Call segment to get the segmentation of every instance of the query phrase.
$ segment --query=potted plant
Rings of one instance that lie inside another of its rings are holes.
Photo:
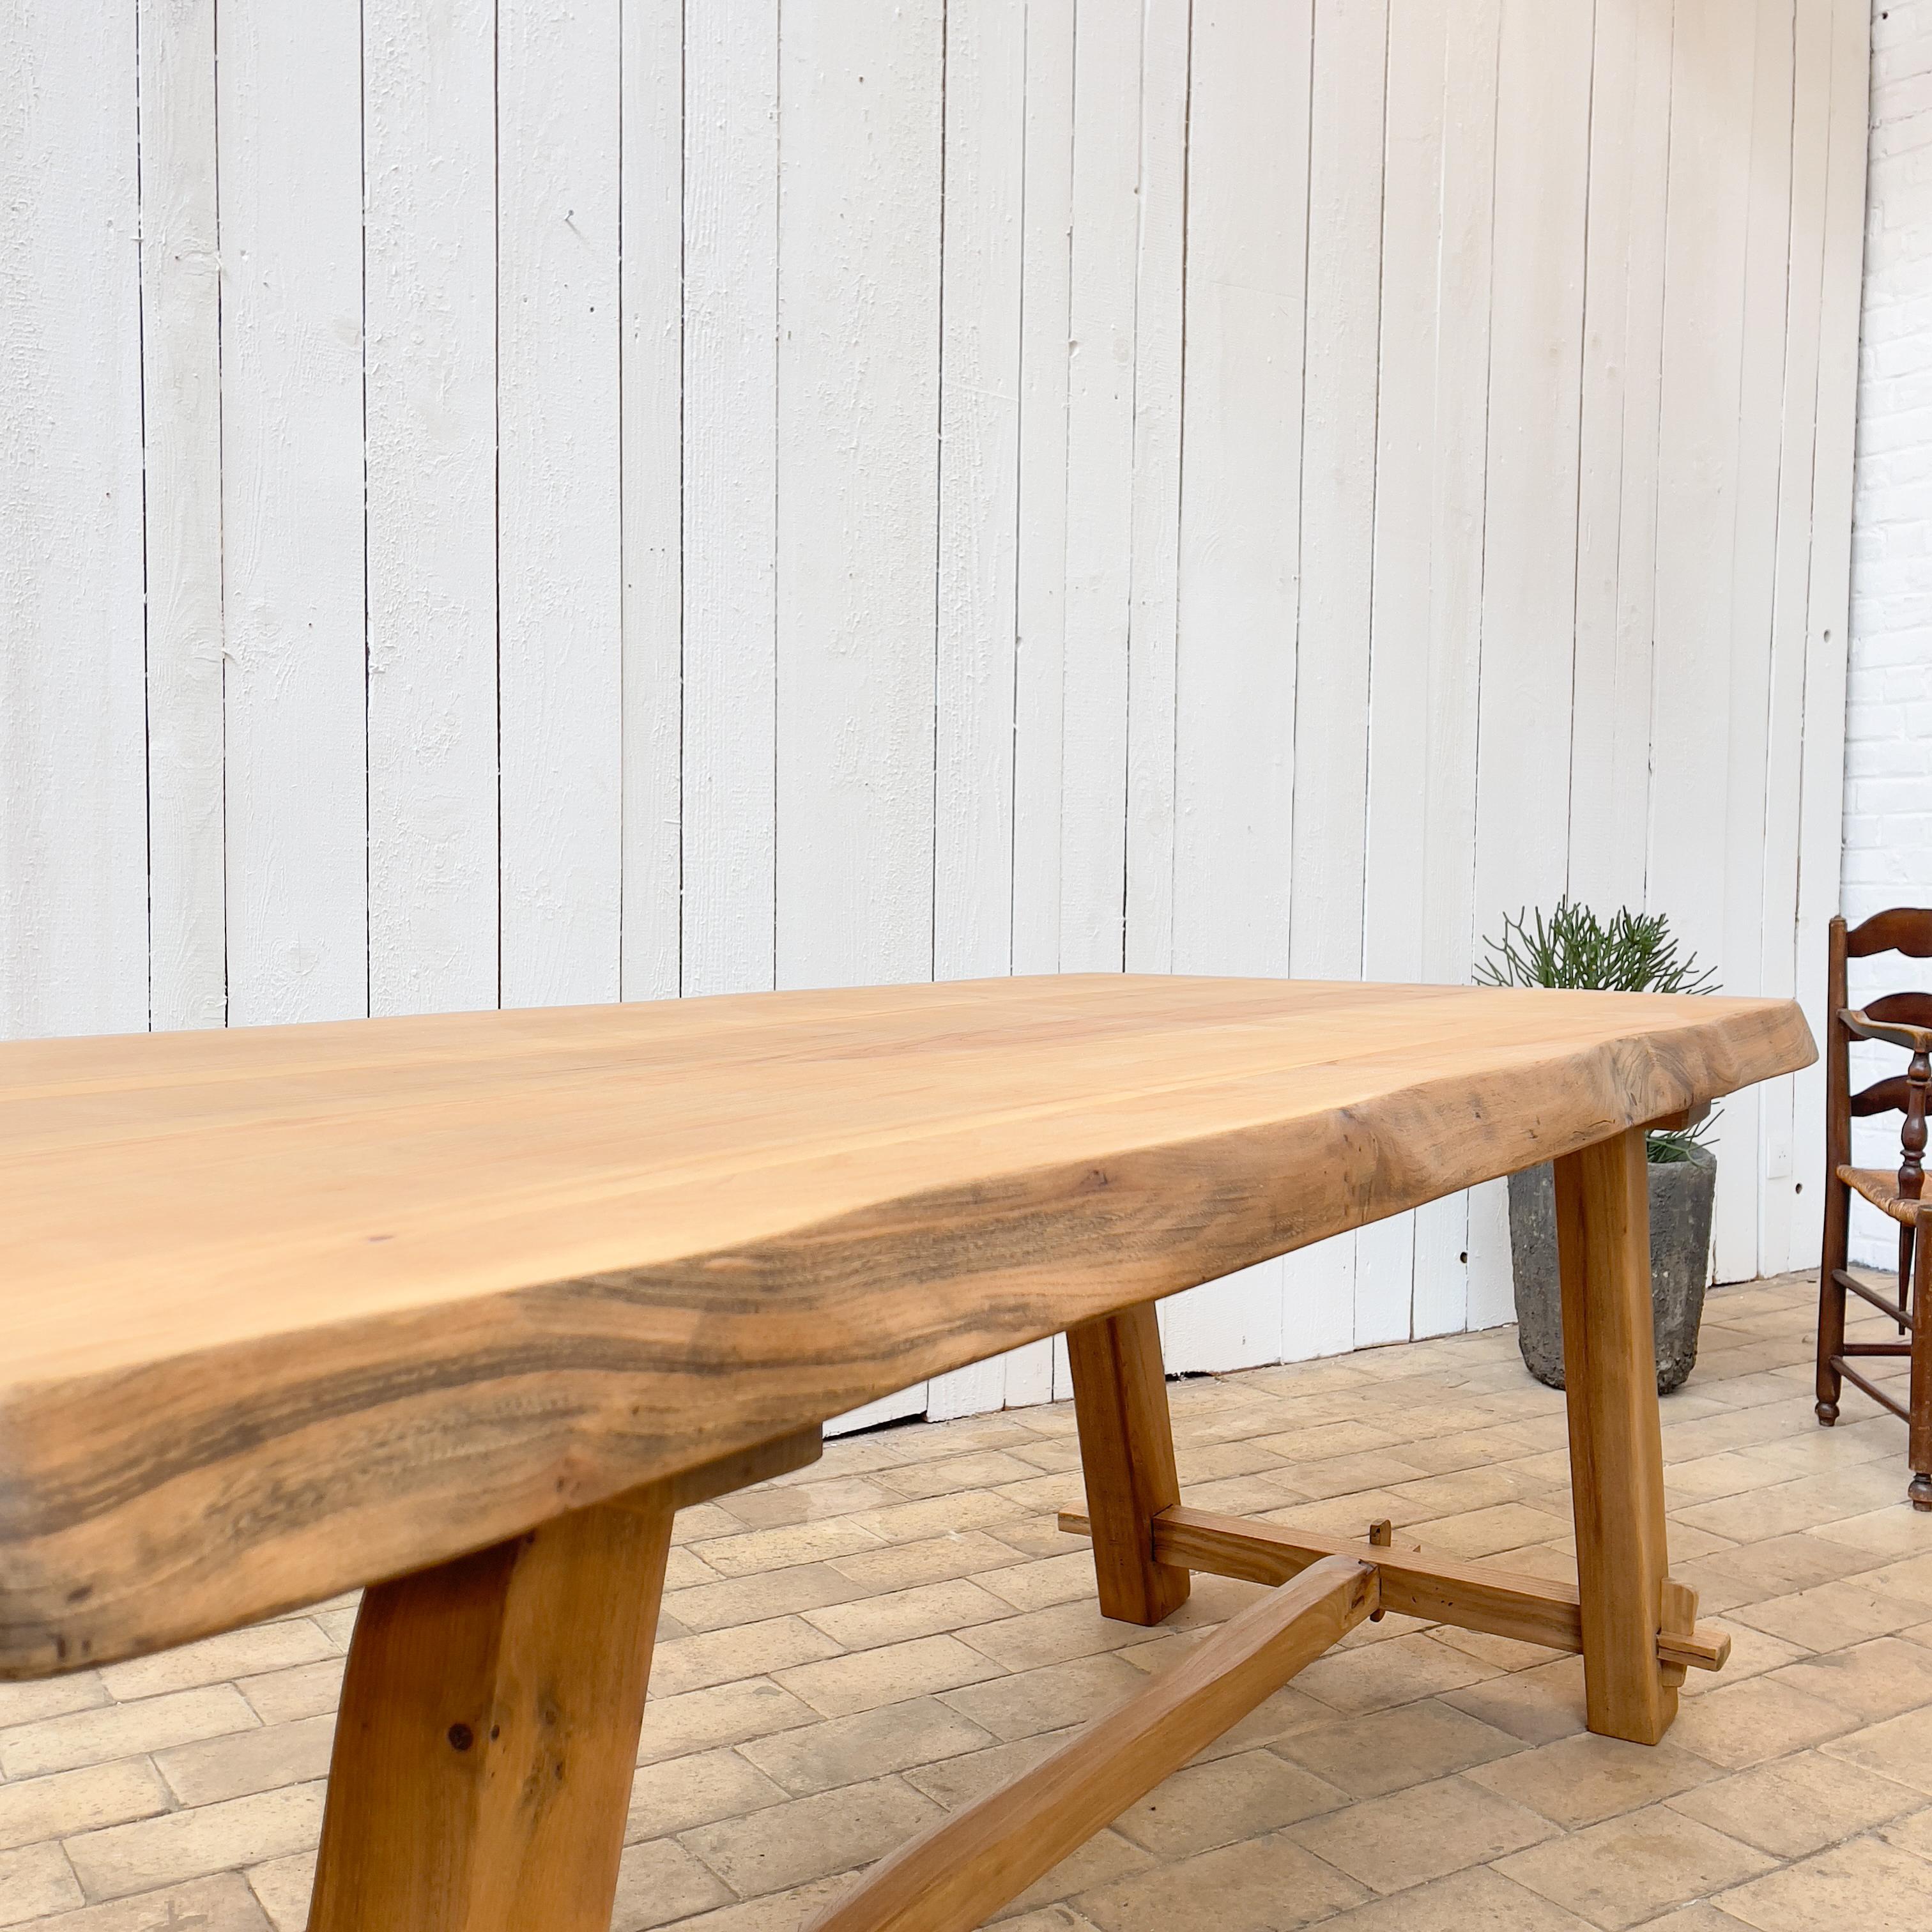
[[[1478,984],[1670,993],[1706,993],[1713,990],[1714,974],[1698,970],[1694,955],[1681,958],[1664,916],[1619,910],[1606,921],[1564,896],[1546,919],[1540,910],[1509,920],[1474,976]],[[1708,1121],[1688,1130],[1651,1132],[1647,1139],[1654,1330],[1659,1394],[1682,1386],[1694,1365],[1708,1268],[1716,1156],[1702,1142]],[[1531,1373],[1548,1387],[1562,1388],[1564,1376],[1552,1172],[1547,1162],[1509,1178],[1509,1221],[1520,1349]]]

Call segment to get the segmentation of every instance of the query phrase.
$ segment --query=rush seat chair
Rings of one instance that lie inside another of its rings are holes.
[[[1932,1315],[1928,1315],[1928,1280],[1932,1275],[1932,1201],[1924,1195],[1928,1091],[1932,1091],[1932,992],[1892,992],[1857,1010],[1848,1004],[1847,961],[1882,953],[1932,958],[1932,909],[1899,908],[1880,912],[1852,928],[1836,917],[1829,927],[1826,1042],[1826,1178],[1816,1361],[1816,1418],[1826,1426],[1838,1420],[1842,1382],[1847,1381],[1908,1424],[1909,1497],[1916,1509],[1932,1512]],[[1895,1299],[1855,1276],[1848,1263],[1849,1210],[1854,1192],[1895,1222],[1898,1232]],[[1852,1166],[1850,1126],[1853,1118],[1895,1112],[1904,1115],[1897,1172]],[[1854,1093],[1850,1090],[1850,1046],[1854,1039],[1880,1042],[1904,1050],[1909,1064]],[[1895,1324],[1900,1340],[1846,1342],[1845,1317],[1848,1292],[1870,1304]],[[1906,1404],[1867,1378],[1854,1364],[1864,1358],[1909,1358],[1910,1365]]]

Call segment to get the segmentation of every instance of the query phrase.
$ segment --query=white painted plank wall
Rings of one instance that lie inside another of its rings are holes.
[[[1186,296],[1186,318],[1176,688],[1174,963],[1176,971],[1280,975],[1288,970],[1290,854],[1295,747],[1295,634],[1300,519],[1309,149],[1306,136],[1314,51],[1310,0],[1256,13],[1238,0],[1197,0],[1193,16]],[[1280,1358],[1288,1263],[1273,1261],[1186,1292],[1163,1306],[1164,1337],[1174,1358],[1226,1367]]]
[[[1483,589],[1480,619],[1473,904],[1476,938],[1492,936],[1504,914],[1554,901],[1567,884],[1582,393],[1581,390],[1593,52],[1590,16],[1582,8],[1503,6],[1498,36]],[[1478,1326],[1508,1319],[1513,1305],[1503,1190],[1494,1184],[1471,1195],[1469,1319]]]
[[[1791,202],[1786,350],[1781,397],[1777,552],[1773,581],[1768,692],[1767,760],[1779,782],[1766,788],[1762,868],[1764,905],[1762,991],[1790,998],[1797,991],[1800,922],[1776,916],[1776,909],[1798,904],[1805,730],[1805,688],[1814,465],[1819,452],[1820,364],[1834,58],[1831,0],[1799,0],[1794,15]],[[1820,1184],[1816,1174],[1795,1172],[1800,1081],[1779,1082],[1762,1100],[1759,1247],[1766,1255],[1792,1253],[1797,1232],[1807,1225],[1799,1190],[1808,1179],[1815,1196]],[[1805,1096],[1807,1107],[1820,1105],[1820,1089]]]
[[[1137,0],[1082,0],[1075,37],[1064,592],[1058,970],[1121,970],[1125,956],[1127,737],[1136,375],[1136,304],[1143,99],[1142,9]]]
[[[1868,22],[1859,0],[576,0],[278,10],[256,0],[32,0],[4,30],[0,212],[0,1026],[15,1035],[1096,967],[1460,981],[1503,913],[1571,890],[1666,910],[1733,989],[1819,992],[1814,961],[1835,903]],[[1162,1318],[1174,1366],[1226,1368],[1503,1318],[1508,1243],[1496,1187],[1176,1297]],[[1802,1262],[1813,1238],[1816,1078],[1779,1084],[1726,1113],[1718,1250],[1726,1276]],[[1064,1387],[1045,1343],[898,1396],[873,1413],[963,1413]]]
[[[1678,11],[1674,48],[1659,451],[1652,747],[1652,795],[1647,890],[1672,908],[1684,944],[1706,960],[1726,962],[1727,770],[1732,757],[1749,760],[1754,746],[1736,741],[1732,692],[1739,669],[1730,646],[1734,610],[1733,549],[1739,526],[1748,234],[1751,208],[1756,0],[1714,0]],[[1713,1137],[1722,1166],[1736,1111],[1749,1102],[1726,1102]],[[1750,319],[1782,335],[1782,290],[1774,306]],[[1739,1260],[1719,1234],[1720,1266],[1735,1277]],[[1730,1210],[1729,1196],[1717,1210],[1720,1231]]]
[[[141,270],[134,11],[113,0],[28,0],[11,10],[0,72],[0,1028],[14,1035],[139,1028],[148,1018],[142,634]]]
[[[364,177],[362,49],[356,16],[340,8],[284,8],[268,0],[231,0],[217,10],[221,370],[220,405],[227,1018],[238,1025],[315,1020],[367,1011],[370,982],[364,370]]]
[[[944,30],[941,0],[794,8],[785,12],[780,44],[778,512],[777,980],[781,987],[903,981],[931,976],[932,950]]]
[[[1490,340],[1500,0],[1484,0],[1466,10],[1452,10],[1445,26],[1437,296],[1436,298],[1431,457],[1425,734],[1421,751],[1426,774],[1420,833],[1423,865],[1417,908],[1424,980],[1463,982],[1472,969],[1477,757],[1487,464]],[[1456,1196],[1426,1206],[1415,1215],[1414,1329],[1418,1334],[1456,1331],[1469,1321],[1469,1198]],[[1370,925],[1367,942],[1382,945],[1400,915],[1393,913],[1387,926]],[[1379,896],[1372,878],[1370,907]]]
[[[682,0],[625,0],[620,110],[620,258],[622,531],[622,878],[620,986],[626,999],[673,997],[680,991],[685,558],[682,419],[685,370],[685,56]],[[764,340],[767,366],[772,350],[768,330]]]
[[[143,0],[139,15],[142,451],[146,478],[146,819],[149,1024],[163,1030],[224,1024],[226,1015],[220,322],[214,0]],[[127,803],[129,836],[141,817],[138,800]],[[134,784],[131,747],[124,782]]]
[[[1385,100],[1390,18],[1383,0],[1316,0],[1313,20],[1294,739],[1288,969],[1297,978],[1354,980],[1362,976],[1377,483]],[[1411,1232],[1406,1220],[1370,1236],[1370,1272],[1362,1274],[1358,1238],[1348,1234],[1291,1256],[1287,1263],[1283,1342],[1318,1352],[1395,1336],[1397,1313],[1406,1340],[1408,1280],[1396,1250]]]
[[[769,989],[776,983],[778,277],[778,6],[776,0],[694,10],[684,33],[682,414],[681,852],[682,992],[700,994]],[[681,424],[670,417],[658,431],[675,448]]]
[[[942,322],[934,788],[933,977],[943,980],[1000,975],[1011,970],[1014,887],[1015,698],[1016,672],[1027,35],[1026,13],[1000,0],[948,0],[945,26],[945,195],[940,295]],[[1051,1378],[1050,1351],[1036,1346],[1030,1370],[1010,1353],[933,1379],[926,1390],[926,1413],[936,1419],[998,1408],[1007,1400],[1009,1376]]]
[[[619,0],[581,0],[561,10],[537,0],[499,0],[497,85],[498,632],[501,1001],[511,1006],[614,1000],[620,986],[622,855],[622,617],[620,328],[618,310],[621,46]]]
[[[364,268],[368,604],[369,1004],[374,1014],[465,1010],[496,1004],[498,997],[496,152],[491,75],[496,41],[490,0],[467,0],[433,16],[411,0],[368,0],[364,12]],[[433,494],[438,514],[420,514],[422,500]]]
[[[1919,144],[1918,127],[1899,124],[1898,70],[1916,66],[1912,50],[1900,62],[1898,47],[1925,28],[1922,8],[1892,12],[1875,1],[1872,8],[1834,8],[1829,71],[1832,96],[1826,188],[1824,291],[1820,325],[1820,386],[1834,398],[1857,380],[1862,332],[1876,352],[1896,321],[1886,284],[1898,243],[1871,236],[1872,278],[1864,281],[1868,172],[1880,222],[1894,195],[1897,158]],[[1847,810],[1847,705],[1814,722],[1807,706],[1800,850],[1797,964],[1798,996],[1814,1008],[1822,999],[1828,920],[1842,908],[1852,919],[1918,896],[1910,891],[1873,893],[1874,868],[1885,864],[1862,814]],[[1846,689],[1854,598],[1869,596],[1870,548],[1888,541],[1874,530],[1869,499],[1858,520],[1865,555],[1852,566],[1854,457],[1886,442],[1882,410],[1868,391],[1819,416],[1812,508],[1818,536],[1811,561],[1806,684]],[[1824,1168],[1822,1077],[1816,1070],[1798,1078],[1794,1108],[1797,1176],[1818,1176]],[[1885,869],[1923,878],[1923,844],[1912,817],[1904,814],[1889,844],[1898,855]],[[1890,1226],[1860,1214],[1852,1221],[1853,1253],[1869,1262],[1896,1253]],[[1847,694],[1862,726],[1869,724],[1868,660]],[[1870,128],[1854,126],[1846,107],[1856,96],[1864,98]],[[1867,1146],[1886,1131],[1876,1118],[1863,1124]],[[1922,80],[1906,78],[1907,101],[1923,91]],[[1884,33],[1874,62],[1875,32]]]

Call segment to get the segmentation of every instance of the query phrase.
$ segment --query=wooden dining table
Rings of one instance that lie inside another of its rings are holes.
[[[1140,1625],[1169,1616],[1202,1570],[1270,1586],[1142,1690],[868,1874],[821,1916],[838,1932],[974,1926],[1357,1624],[1392,1610],[1582,1653],[1589,1728],[1650,1744],[1669,1727],[1684,1670],[1720,1664],[1727,1645],[1669,1572],[1649,1281],[1645,1132],[1814,1057],[1798,1009],[1780,1000],[1108,974],[778,994],[0,1046],[0,1678],[46,1676],[154,1652],[362,1587],[344,1687],[310,1920],[314,1932],[598,1932],[608,1924],[674,1512],[813,1460],[824,1424],[879,1396],[1046,1336],[1067,1336],[1088,1507],[1062,1526],[1091,1540],[1100,1610]],[[1541,1161],[1554,1161],[1577,1570],[1574,1586],[1412,1549],[1385,1523],[1342,1539],[1186,1508],[1177,1481],[1155,1306],[1160,1298]]]

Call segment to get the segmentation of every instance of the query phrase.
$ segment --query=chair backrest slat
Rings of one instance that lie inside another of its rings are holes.
[[[1905,1112],[1909,1099],[1908,1083],[1903,1075],[1892,1075],[1876,1082],[1850,1096],[1849,1111],[1852,1118],[1862,1118],[1889,1112]]]
[[[1880,911],[1846,932],[1846,943],[1848,957],[1861,958],[1888,950],[1921,958],[1932,957],[1932,908],[1894,908]]]

